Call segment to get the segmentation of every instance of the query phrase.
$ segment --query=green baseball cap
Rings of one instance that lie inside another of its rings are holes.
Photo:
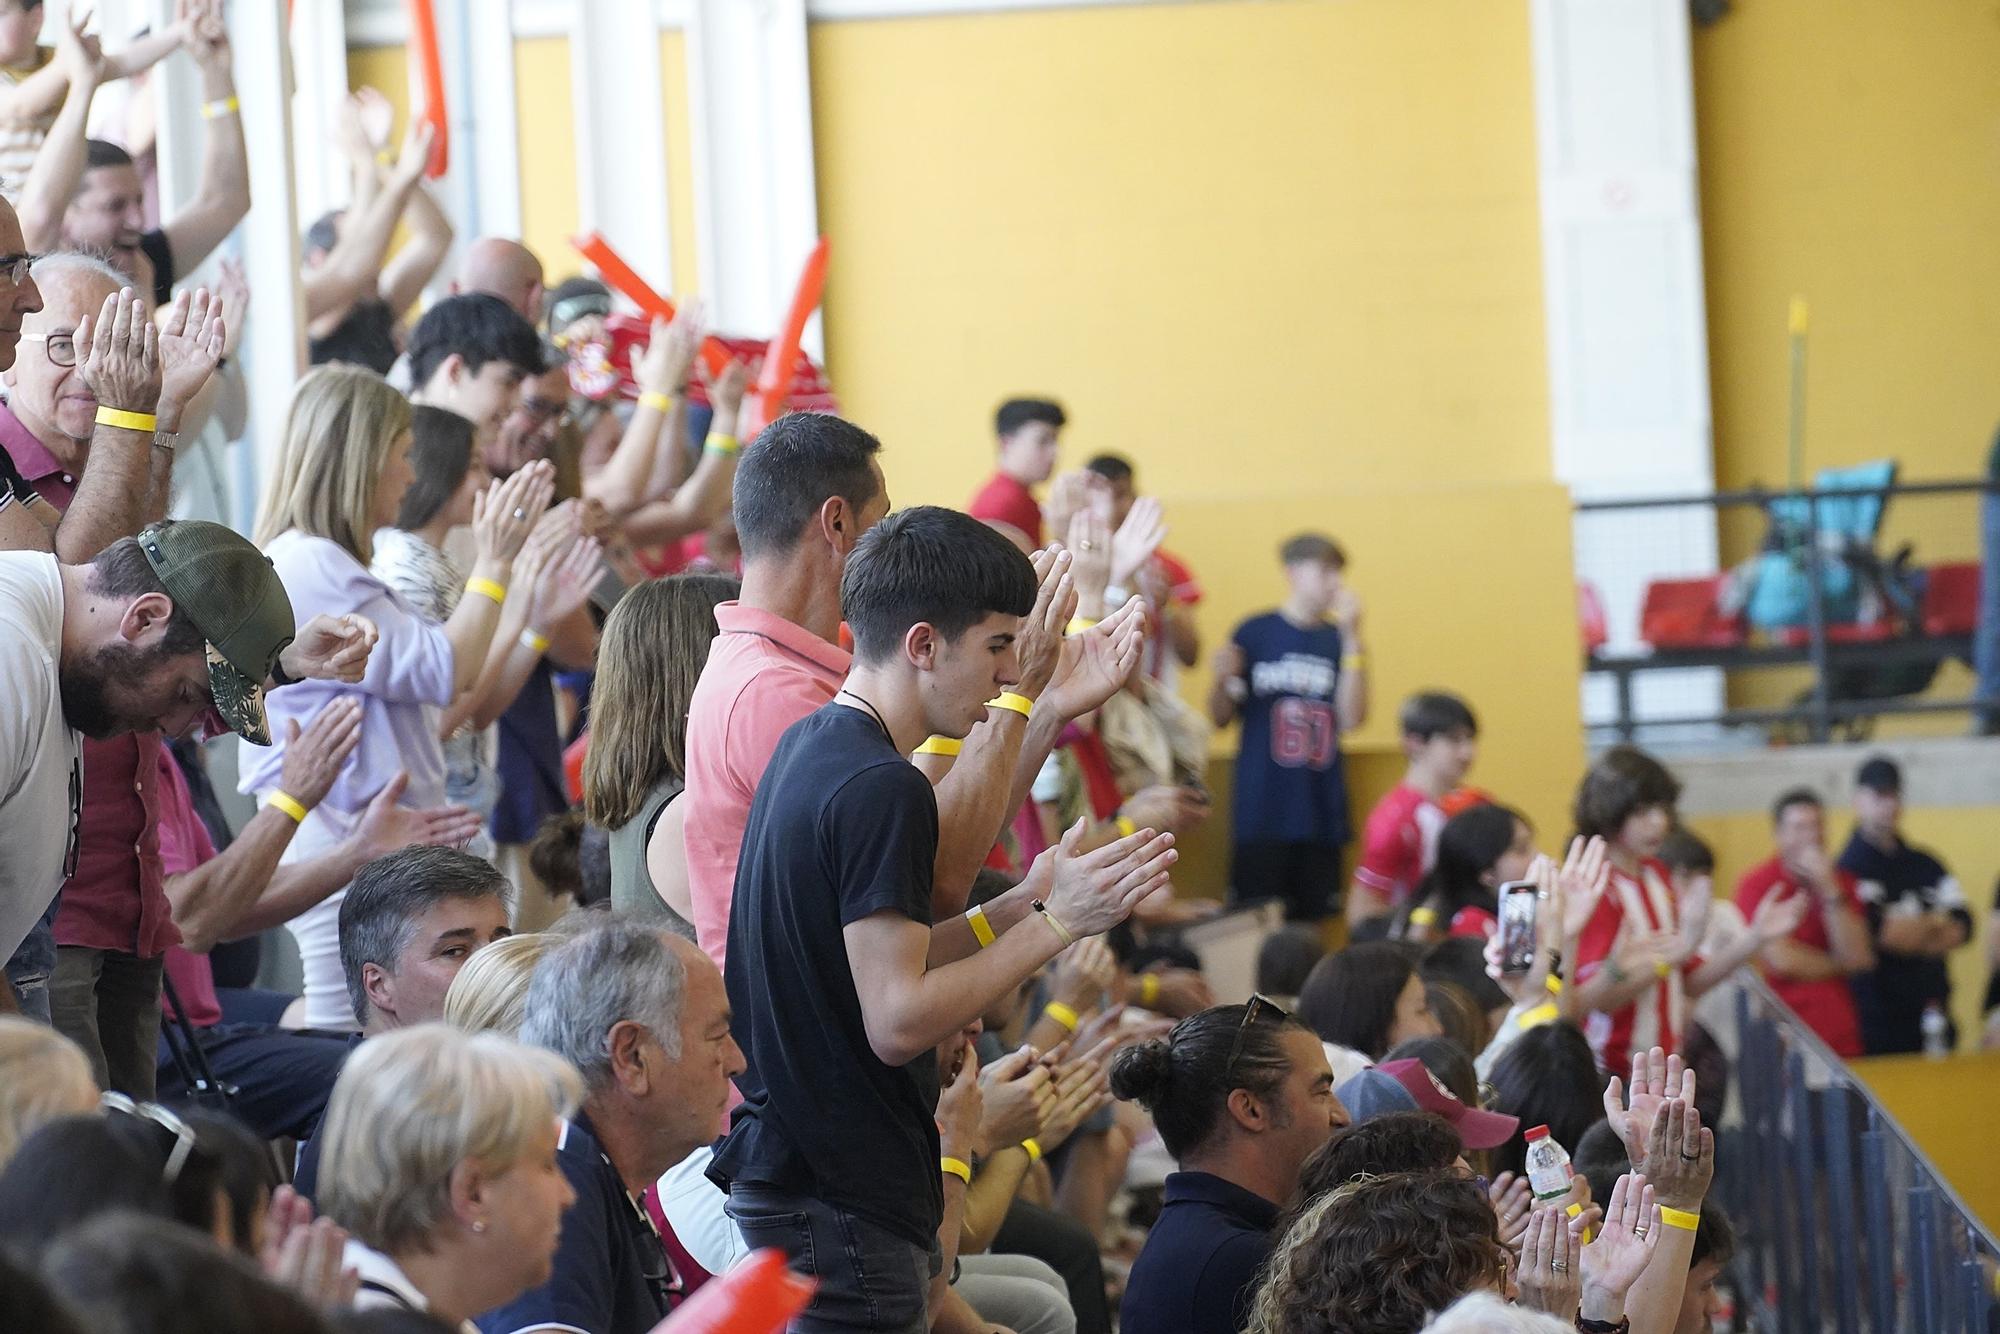
[[[211,696],[218,712],[236,733],[259,745],[272,744],[262,691],[280,654],[296,634],[294,613],[287,592],[269,559],[245,537],[222,525],[197,520],[165,521],[148,527],[137,536],[140,547],[177,608],[185,612],[206,639]]]

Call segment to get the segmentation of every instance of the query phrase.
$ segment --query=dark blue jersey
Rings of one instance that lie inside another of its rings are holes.
[[[1234,643],[1243,651],[1246,692],[1239,709],[1242,727],[1233,794],[1234,838],[1240,842],[1305,842],[1338,845],[1349,839],[1349,817],[1335,701],[1343,649],[1342,631],[1330,623],[1301,627],[1274,611],[1245,621],[1235,632]]]

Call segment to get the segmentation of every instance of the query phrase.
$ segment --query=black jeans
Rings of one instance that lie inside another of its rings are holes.
[[[156,1088],[156,1050],[160,1035],[162,956],[144,960],[123,952],[60,945],[50,987],[51,1013],[54,1026],[84,1049],[101,1087],[123,1093],[136,1100],[152,1101]]]
[[[1232,905],[1247,905],[1275,898],[1284,901],[1287,921],[1315,922],[1339,910],[1344,898],[1342,878],[1342,847],[1337,844],[1306,842],[1240,841],[1233,846],[1229,900]]]
[[[942,1261],[935,1245],[924,1247],[821,1199],[738,1183],[732,1187],[726,1209],[752,1250],[774,1247],[784,1252],[794,1269],[817,1278],[818,1285],[810,1305],[788,1327],[792,1334],[830,1334],[834,1331],[867,1330],[898,1334],[927,1334],[927,1290]]]

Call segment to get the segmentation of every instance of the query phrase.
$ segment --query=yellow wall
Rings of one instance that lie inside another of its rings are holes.
[[[579,270],[580,261],[569,242],[579,223],[575,160],[576,148],[570,58],[567,37],[518,38],[514,44],[516,89],[520,110],[517,120],[523,242],[541,258],[550,285]]]
[[[700,287],[694,201],[694,180],[690,129],[685,34],[680,30],[666,30],[659,35],[666,151],[671,254],[675,292],[682,295],[696,293]]]
[[[1975,938],[1950,957],[1954,1013],[1963,1045],[1977,1045],[1988,975],[1987,940],[1993,888],[2000,875],[2000,849],[1993,840],[1993,813],[1991,807],[1923,808],[1910,808],[1905,815],[1905,838],[1937,856],[1961,882],[1973,907]],[[1730,897],[1742,873],[1771,855],[1769,812],[1759,811],[1690,818],[1686,823],[1713,846],[1718,862],[1717,893]],[[1851,833],[1853,821],[1844,811],[1828,811],[1829,848],[1837,854]]]
[[[407,50],[401,45],[349,49],[347,58],[349,89],[371,86],[382,93],[395,112],[391,151],[400,145],[409,105]]]
[[[1465,690],[1485,717],[1485,754],[1474,778],[1522,805],[1554,836],[1580,761],[1567,501],[1550,476],[1528,10],[1513,0],[1293,0],[1278,3],[1186,4],[813,24],[810,33],[820,218],[833,247],[825,310],[830,370],[848,414],[883,436],[894,501],[961,504],[992,466],[991,409],[1010,392],[1051,392],[1070,408],[1066,465],[1108,448],[1129,452],[1168,511],[1171,547],[1189,559],[1210,591],[1200,617],[1207,644],[1283,595],[1274,547],[1294,530],[1320,526],[1343,538],[1368,614],[1379,694],[1361,748],[1394,747],[1393,713],[1402,694],[1430,684]]]

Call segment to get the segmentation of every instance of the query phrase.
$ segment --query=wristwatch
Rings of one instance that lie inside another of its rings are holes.
[[[1584,1334],[1630,1334],[1630,1317],[1626,1316],[1615,1322],[1593,1320],[1579,1316],[1575,1323],[1577,1329]]]

